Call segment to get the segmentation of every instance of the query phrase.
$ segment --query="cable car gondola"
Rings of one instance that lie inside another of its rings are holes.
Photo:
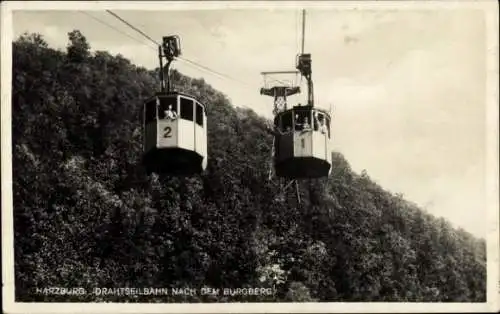
[[[261,89],[261,95],[274,96],[274,122],[273,120],[274,152],[273,159],[275,174],[279,177],[290,179],[297,179],[318,178],[328,176],[331,171],[331,144],[330,146],[331,132],[330,126],[331,120],[331,116],[327,111],[314,107],[311,102],[304,106],[298,105],[288,108],[287,97],[295,94],[300,93],[300,89],[293,86],[272,86],[274,87]],[[279,73],[277,72],[263,72],[266,74]]]
[[[174,175],[192,175],[203,172],[207,166],[207,119],[205,105],[190,95],[170,90],[169,67],[174,58],[181,54],[179,36],[168,36],[163,38],[163,45],[159,47],[160,71],[160,83],[161,91],[156,93],[153,97],[145,101],[143,113],[144,137],[144,148],[143,163],[148,174],[152,173]],[[163,58],[168,59],[165,68],[167,82],[165,85],[163,63]]]
[[[295,106],[292,108],[281,112],[276,115],[274,120],[275,134],[274,148],[275,152],[274,159],[274,164],[276,176],[291,179],[316,178],[328,176],[331,170],[330,129],[331,116],[325,111],[308,105],[306,106]]]
[[[314,102],[311,60],[311,54],[304,54],[302,44],[302,53],[298,55],[296,67],[300,74],[306,78],[308,89],[307,104],[303,106],[298,105],[287,109],[287,97],[301,92],[299,87],[293,86],[280,85],[261,89],[260,94],[274,97],[274,148],[274,169],[277,176],[289,179],[307,179],[324,177],[329,175],[331,171],[332,158],[330,141],[331,135],[330,123],[332,118],[328,112],[314,107]],[[279,72],[263,72],[262,75],[278,73],[297,73],[290,71],[283,71]],[[302,23],[304,27],[305,16]]]

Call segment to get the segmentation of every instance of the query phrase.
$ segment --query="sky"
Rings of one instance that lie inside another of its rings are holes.
[[[306,19],[305,52],[311,53],[316,106],[328,109],[333,105],[333,149],[343,154],[357,173],[365,168],[370,177],[389,191],[403,195],[437,217],[444,217],[456,227],[461,227],[478,236],[486,237],[486,103],[485,20],[482,12],[468,9],[394,10],[316,8],[308,9]],[[228,96],[234,105],[249,108],[266,117],[271,117],[272,98],[261,96],[258,91],[264,83],[260,71],[294,70],[296,56],[300,48],[301,22],[299,9],[281,9],[271,6],[267,9],[160,11],[112,11],[157,41],[166,35],[177,34],[181,37],[182,57],[229,76],[223,78],[178,60],[172,67],[191,77],[203,77],[205,81]],[[158,66],[157,51],[154,45],[105,11],[18,11],[13,14],[14,38],[25,32],[36,32],[42,34],[51,47],[65,49],[68,42],[67,32],[77,29],[87,38],[93,50],[107,50],[114,54],[121,54],[136,64],[150,68]],[[305,91],[296,101],[306,100]]]

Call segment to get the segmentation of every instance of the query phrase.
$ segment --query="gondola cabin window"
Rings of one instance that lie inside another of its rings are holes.
[[[323,113],[316,111],[315,112],[315,119],[313,120],[314,126],[314,131],[321,131],[321,127],[323,126],[324,122],[324,117]]]
[[[295,130],[297,131],[301,131],[310,130],[311,128],[311,112],[313,111],[307,110],[303,110],[298,109],[294,110],[295,116]]]
[[[158,110],[158,117],[160,120],[169,119],[175,119],[178,115],[177,101],[177,97],[171,97],[173,96],[168,97],[159,97],[160,103]]]
[[[196,103],[196,122],[199,126],[203,127],[204,115],[204,111],[202,106],[197,101]]]
[[[192,121],[194,120],[194,101],[191,99],[180,96],[180,108],[181,106],[180,114],[180,118],[185,120]]]

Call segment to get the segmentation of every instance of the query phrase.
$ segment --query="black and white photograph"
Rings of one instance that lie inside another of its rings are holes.
[[[7,1],[1,3],[1,40],[2,310],[6,313],[139,313],[464,312],[497,312],[500,308],[498,148],[498,3],[494,1]]]

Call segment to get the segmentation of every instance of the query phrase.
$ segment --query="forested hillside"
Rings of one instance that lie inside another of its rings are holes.
[[[208,106],[208,169],[203,175],[191,178],[146,176],[141,164],[142,143],[141,118],[143,101],[156,91],[158,84],[155,72],[134,65],[122,56],[113,56],[104,51],[90,51],[90,45],[79,31],[70,32],[67,51],[58,51],[49,47],[40,35],[26,34],[13,43],[12,112],[16,301],[214,302],[255,301],[422,301],[486,302],[486,242],[451,226],[447,221],[433,217],[398,195],[393,195],[378,185],[364,172],[360,175],[353,172],[341,154],[334,153],[332,176],[321,180],[299,183],[303,203],[297,204],[292,190],[288,195],[280,195],[277,181],[266,181],[272,138],[266,131],[266,120],[253,112],[232,107],[227,98],[200,79],[192,79],[173,71],[174,88],[195,95]],[[275,287],[276,294],[257,296],[94,296],[46,296],[34,293],[34,287],[73,287],[209,287],[224,288],[253,287]]]

